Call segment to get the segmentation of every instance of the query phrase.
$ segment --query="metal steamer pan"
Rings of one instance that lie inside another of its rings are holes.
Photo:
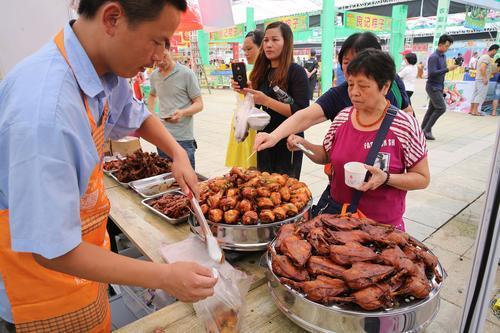
[[[336,305],[326,306],[309,300],[301,293],[281,283],[272,270],[272,263],[270,251],[265,254],[267,266],[268,287],[275,304],[288,318],[301,327],[310,332],[361,333],[414,333],[423,331],[437,315],[440,305],[440,299],[439,294],[444,282],[438,284],[433,277],[432,283],[433,289],[426,299],[417,299],[405,304],[401,303],[398,307],[376,311],[364,311],[357,307],[346,305]],[[447,275],[439,262],[437,269],[444,279]],[[270,244],[274,248],[275,240]]]
[[[261,224],[251,225],[218,223],[212,222],[207,219],[213,234],[217,239],[222,249],[237,251],[259,251],[267,249],[268,244],[275,238],[277,232],[281,225],[292,223],[297,223],[303,219],[307,219],[312,203],[311,199],[306,206],[295,216],[284,220],[267,224]],[[191,229],[200,239],[204,240],[204,237],[194,216],[190,214],[188,221]]]

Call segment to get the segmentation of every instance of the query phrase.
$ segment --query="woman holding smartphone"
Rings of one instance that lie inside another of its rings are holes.
[[[233,82],[233,87],[244,94],[249,93],[253,94],[256,105],[271,116],[270,123],[264,128],[263,132],[270,133],[295,112],[309,106],[308,85],[308,80],[305,70],[297,64],[293,63],[293,33],[288,25],[280,21],[269,24],[266,28],[263,43],[248,82],[248,88],[241,89],[237,83]],[[299,179],[302,163],[303,154],[299,151],[292,152],[288,150],[286,139],[282,139],[273,147],[257,152],[257,166],[260,171],[274,172],[289,175]],[[296,134],[304,137],[303,132]]]
[[[257,166],[257,157],[254,155],[252,156],[254,141],[255,141],[256,131],[252,129],[249,129],[249,133],[246,139],[239,144],[234,137],[234,121],[232,121],[230,134],[226,156],[226,160],[225,164],[227,167],[231,167],[235,166],[247,168]],[[259,53],[259,49],[262,43],[264,35],[263,31],[259,30],[255,30],[247,33],[242,46],[247,63],[250,65],[254,64]],[[242,95],[238,94],[238,106],[243,100]]]

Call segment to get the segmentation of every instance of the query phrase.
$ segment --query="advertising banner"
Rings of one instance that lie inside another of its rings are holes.
[[[389,17],[370,14],[361,13],[346,11],[344,15],[345,15],[345,26],[348,28],[377,32],[390,32],[391,30],[392,19]]]
[[[476,30],[483,30],[486,24],[486,18],[488,14],[488,10],[480,7],[474,6],[475,7],[467,6],[466,9],[465,18],[465,22],[464,26],[471,29]]]
[[[292,31],[295,32],[305,31],[308,30],[309,26],[308,21],[308,15],[295,15],[293,16],[286,16],[270,19],[265,20],[264,22],[264,26],[267,27],[267,25],[273,22],[277,21],[281,21],[289,25]]]
[[[210,40],[213,41],[221,41],[234,39],[243,37],[244,31],[244,25],[243,23],[235,26],[218,31],[210,33]]]

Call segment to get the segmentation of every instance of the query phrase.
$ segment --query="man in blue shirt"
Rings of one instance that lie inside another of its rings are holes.
[[[452,37],[446,34],[444,34],[439,38],[437,50],[428,58],[428,77],[426,85],[426,91],[430,99],[427,111],[421,125],[425,136],[427,140],[435,140],[435,139],[432,133],[432,128],[438,119],[443,115],[446,110],[446,105],[443,94],[445,76],[447,72],[452,71],[459,67],[459,66],[455,64],[448,66],[446,62],[446,58],[445,54],[453,43]]]
[[[160,120],[148,112],[144,104],[135,100],[127,80],[162,58],[166,45],[180,23],[181,13],[187,9],[186,0],[81,0],[78,8],[79,18],[71,22],[39,51],[24,60],[11,70],[0,84],[0,318],[15,325],[19,331],[76,332],[109,330],[109,309],[105,282],[162,289],[183,301],[193,302],[212,295],[216,280],[209,269],[194,263],[159,264],[128,258],[105,250],[109,245],[105,230],[109,205],[102,183],[102,149],[104,138],[120,138],[135,130],[144,138],[169,154],[173,160],[173,173],[184,191],[197,191],[197,177],[184,150],[165,129]],[[18,281],[28,281],[22,287]],[[87,301],[89,305],[79,306]]]

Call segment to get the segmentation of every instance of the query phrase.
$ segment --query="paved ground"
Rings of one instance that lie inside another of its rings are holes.
[[[448,274],[442,294],[442,305],[437,317],[426,332],[456,332],[470,273],[474,251],[476,232],[484,205],[486,185],[499,118],[486,117],[473,117],[466,114],[447,112],[438,122],[433,131],[438,140],[428,143],[431,174],[431,185],[425,190],[410,192],[407,197],[407,209],[404,216],[409,233],[426,242],[438,256]],[[204,94],[205,110],[195,117],[195,133],[199,147],[196,155],[197,171],[208,176],[222,175],[229,169],[224,166],[230,123],[236,100],[233,92],[226,90],[216,90],[210,95]],[[315,197],[319,196],[325,188],[327,181],[321,166],[316,165],[305,159],[303,165],[301,179],[309,185]],[[412,100],[417,112],[418,119],[422,119],[427,104],[424,88],[425,82],[420,80],[417,84],[417,91]],[[309,129],[306,133],[306,137],[313,142],[321,143],[330,123],[326,122]],[[500,320],[490,314],[486,326],[486,332],[500,332]],[[500,288],[500,274],[497,274],[496,288]]]

